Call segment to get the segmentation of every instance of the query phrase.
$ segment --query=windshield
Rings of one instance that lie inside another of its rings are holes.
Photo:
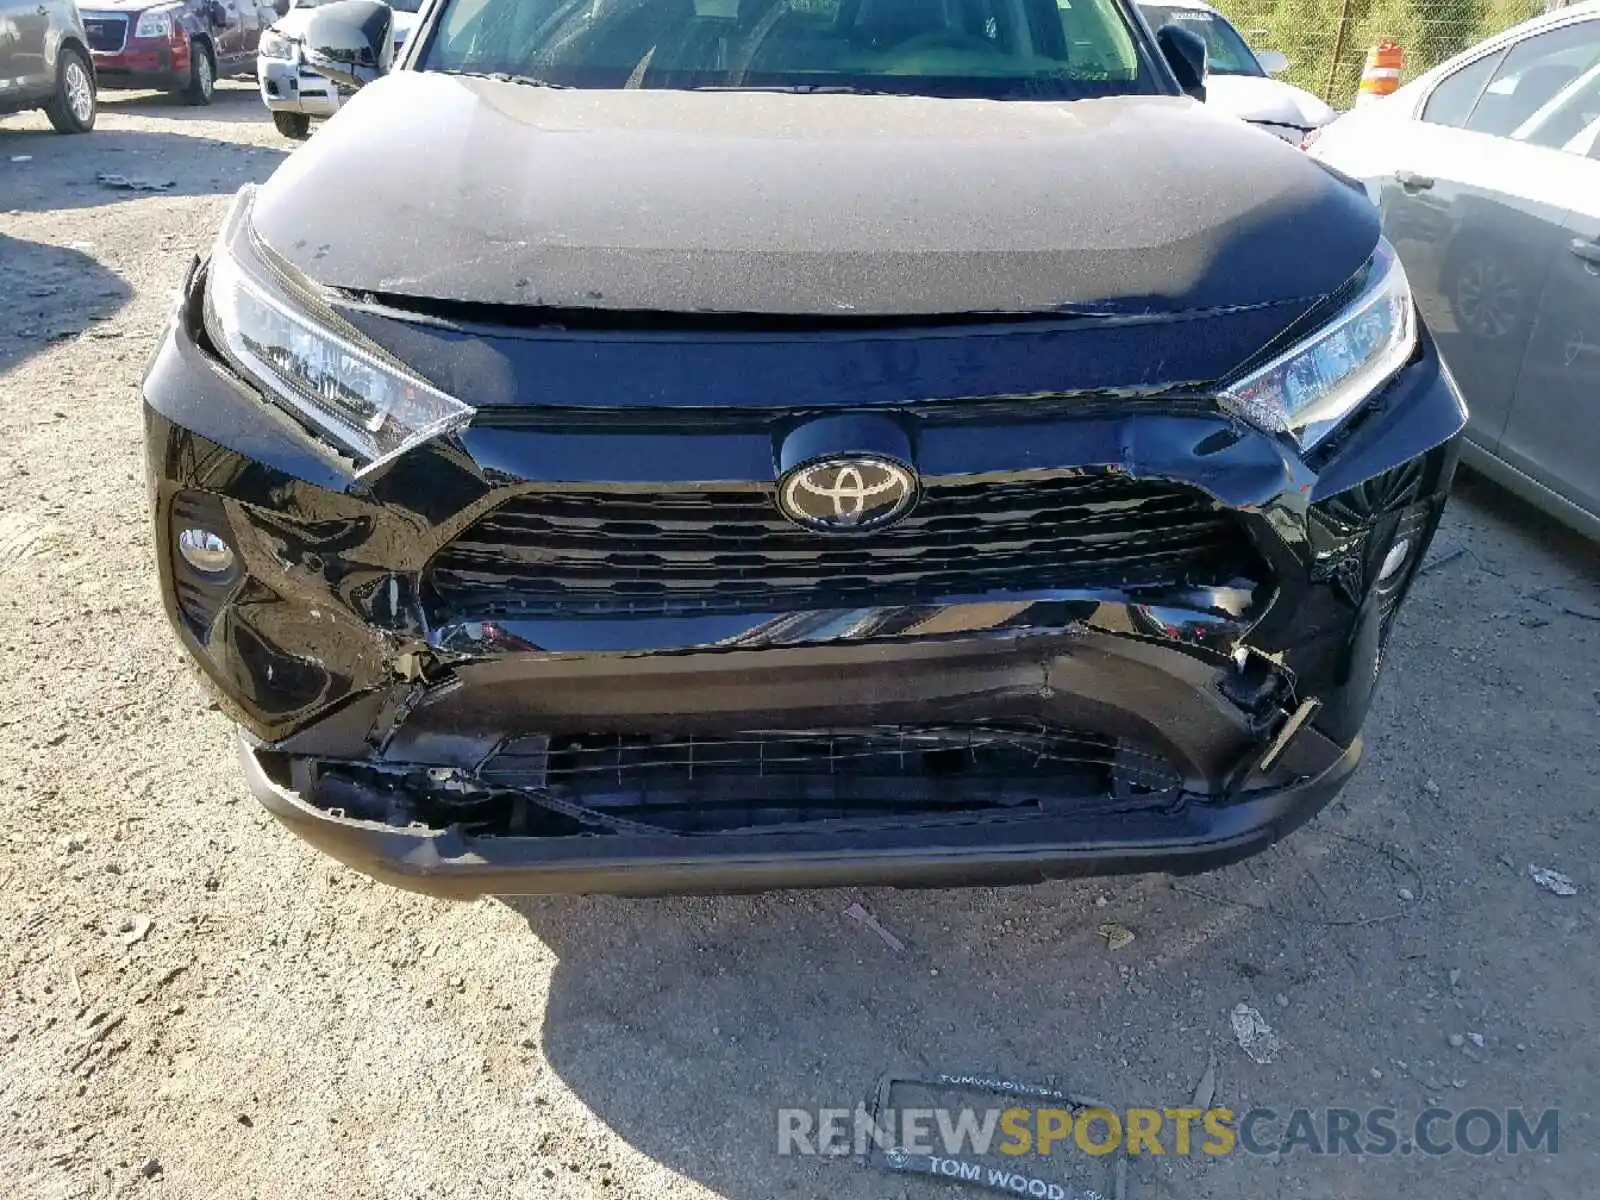
[[[1157,80],[1116,0],[448,0],[419,69],[516,76],[523,81],[584,88],[770,89],[862,91],[958,97],[1051,99],[1166,90]]]
[[[1178,24],[1203,38],[1207,46],[1209,71],[1216,74],[1260,76],[1264,74],[1253,53],[1233,26],[1218,14],[1207,10],[1156,5],[1141,5],[1141,10],[1153,31],[1168,23]]]

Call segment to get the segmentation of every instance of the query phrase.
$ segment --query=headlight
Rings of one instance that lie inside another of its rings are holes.
[[[1223,388],[1218,398],[1225,408],[1265,431],[1291,433],[1303,448],[1311,448],[1404,366],[1413,353],[1417,338],[1413,301],[1403,267],[1388,242],[1380,239],[1360,294],[1328,324],[1272,362]]]
[[[294,40],[275,31],[269,30],[263,33],[258,44],[258,56],[274,59],[292,60],[294,56],[293,52]]]
[[[137,23],[134,34],[135,38],[169,38],[173,28],[171,10],[151,10],[142,14]]]
[[[433,387],[341,319],[322,300],[313,284],[294,277],[289,268],[266,264],[254,248],[249,218],[256,193],[253,186],[242,189],[230,210],[210,261],[205,307],[206,327],[213,341],[232,364],[277,403],[356,458],[362,475],[419,443],[466,425],[475,410]]]

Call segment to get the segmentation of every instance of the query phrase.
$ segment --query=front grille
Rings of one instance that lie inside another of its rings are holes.
[[[111,14],[84,14],[83,23],[90,48],[94,51],[113,53],[120,52],[124,47],[128,31],[129,20],[126,16]]]
[[[912,514],[891,528],[855,536],[816,533],[793,526],[778,513],[770,488],[657,491],[544,490],[517,496],[479,520],[434,559],[427,577],[435,620],[471,616],[576,616],[665,615],[875,606],[1085,587],[1164,587],[1220,583],[1249,572],[1255,561],[1247,535],[1231,515],[1197,490],[1106,473],[930,485]]]
[[[950,725],[877,726],[843,729],[759,730],[702,735],[602,733],[514,738],[478,769],[475,783],[488,789],[529,791],[580,804],[604,816],[685,832],[718,832],[830,821],[1021,815],[1063,810],[1075,813],[1165,810],[1181,802],[1182,778],[1164,758],[1108,737],[1030,722],[976,722]]]

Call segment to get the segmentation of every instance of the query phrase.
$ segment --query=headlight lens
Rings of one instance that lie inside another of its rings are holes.
[[[169,38],[172,32],[172,15],[170,10],[149,10],[141,15],[136,26],[134,37],[139,38]]]
[[[294,40],[274,31],[268,30],[262,34],[258,46],[258,56],[274,59],[289,60],[293,58]]]
[[[253,186],[241,190],[230,211],[210,260],[205,307],[206,330],[227,358],[271,398],[358,460],[358,474],[365,474],[421,442],[465,426],[475,410],[424,381],[325,307],[309,285],[286,277],[261,262],[252,247],[249,217],[256,193]]]
[[[1417,338],[1413,301],[1403,267],[1388,242],[1380,239],[1361,293],[1340,314],[1301,343],[1249,375],[1224,387],[1219,398],[1225,408],[1265,431],[1290,433],[1307,450],[1325,437],[1362,402],[1386,383],[1411,358]]]

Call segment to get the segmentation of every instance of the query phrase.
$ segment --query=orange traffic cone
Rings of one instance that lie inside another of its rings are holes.
[[[1356,106],[1368,104],[1392,93],[1399,87],[1403,66],[1403,51],[1398,43],[1390,39],[1382,39],[1368,54],[1360,81]]]

